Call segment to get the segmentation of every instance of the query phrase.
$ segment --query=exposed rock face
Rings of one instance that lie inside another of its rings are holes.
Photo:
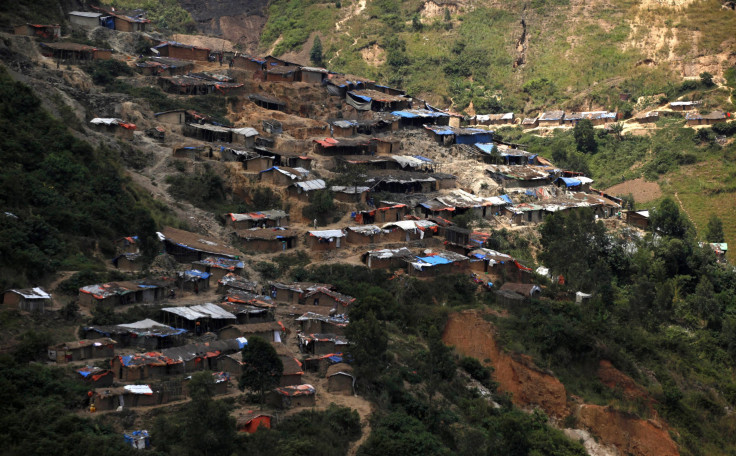
[[[472,311],[450,314],[442,339],[446,344],[455,346],[460,353],[474,357],[481,361],[489,360],[495,369],[494,378],[499,384],[499,390],[511,393],[514,404],[524,408],[537,406],[541,408],[551,417],[563,418],[569,414],[566,391],[562,383],[552,375],[536,367],[529,357],[522,355],[510,356],[499,349],[494,337],[495,329],[491,323],[483,319],[481,314]]]
[[[208,0],[204,1],[198,0],[179,0],[181,6],[189,12],[197,24],[200,31],[206,34],[215,35],[238,44],[247,52],[254,53],[257,48],[261,32],[266,22],[268,0]]]
[[[578,414],[579,423],[587,428],[603,442],[614,445],[623,454],[630,454],[636,456],[679,456],[679,450],[667,431],[655,420],[642,420],[611,408],[595,405],[585,404],[580,407]]]

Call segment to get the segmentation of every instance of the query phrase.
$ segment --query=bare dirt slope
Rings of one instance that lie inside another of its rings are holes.
[[[637,179],[626,181],[611,187],[605,190],[606,194],[622,196],[629,194],[633,194],[634,200],[638,203],[645,203],[656,200],[662,196],[662,192],[657,182],[650,182],[646,181],[642,178],[637,178]]]
[[[522,408],[540,407],[552,418],[561,419],[573,414],[584,428],[582,432],[571,430],[567,435],[585,439],[585,431],[597,436],[597,442],[607,446],[613,446],[622,454],[641,456],[671,456],[680,455],[677,447],[670,437],[665,424],[655,418],[644,420],[609,407],[568,402],[568,394],[564,386],[552,373],[538,368],[528,356],[504,352],[495,339],[496,328],[484,318],[482,311],[471,310],[450,314],[443,335],[443,342],[452,346],[461,354],[474,357],[485,364],[494,366],[494,378],[499,384],[499,390],[512,394],[512,402]],[[641,393],[641,389],[629,378],[604,363],[599,374],[603,376],[605,384],[612,384]],[[590,444],[591,449],[601,455],[611,454],[607,449]]]

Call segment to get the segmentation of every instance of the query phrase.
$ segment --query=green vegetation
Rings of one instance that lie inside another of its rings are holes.
[[[74,258],[74,263],[94,262],[95,239],[110,240],[126,235],[136,234],[143,239],[155,239],[156,227],[169,216],[163,206],[154,202],[147,193],[140,190],[123,176],[114,152],[104,148],[95,149],[70,134],[64,125],[43,110],[40,101],[26,85],[12,80],[5,70],[0,70],[0,158],[3,164],[0,174],[0,204],[5,212],[0,217],[0,288],[5,289],[14,286],[29,286]]]
[[[328,189],[324,189],[315,191],[310,200],[310,204],[304,207],[302,211],[303,216],[310,220],[317,220],[317,225],[324,225],[332,222],[334,218],[339,218],[339,216],[336,212],[336,206],[334,202],[334,195],[332,191]]]
[[[191,16],[186,10],[182,8],[177,0],[111,0],[110,5],[118,9],[128,11],[137,9],[141,9],[145,11],[145,17],[150,20],[155,27],[168,32],[180,32],[191,33],[196,31],[196,25]]]
[[[242,437],[238,443],[238,455],[249,456],[267,456],[275,454],[294,456],[307,455],[341,456],[347,454],[351,443],[360,437],[361,433],[360,418],[356,411],[331,404],[325,411],[303,411],[285,418],[269,430],[262,429],[252,435]]]
[[[335,15],[331,2],[321,2],[317,0],[278,0],[270,3],[268,15],[269,19],[262,32],[261,39],[262,45],[269,46],[281,36],[282,40],[276,45],[273,51],[275,55],[280,55],[290,50],[299,50],[308,39],[310,34],[315,31],[326,33],[334,29]]]
[[[166,181],[169,184],[168,191],[173,197],[187,201],[201,208],[209,208],[213,205],[224,203],[226,195],[223,178],[216,172],[212,168],[209,164],[205,163],[204,167],[197,172],[190,174],[183,173],[167,176]]]
[[[23,350],[16,350],[13,355],[3,354],[0,358],[0,382],[3,386],[1,394],[2,398],[0,421],[2,428],[0,435],[4,443],[4,452],[11,454],[38,454],[38,452],[68,454],[81,452],[92,453],[104,447],[106,455],[132,455],[136,452],[126,445],[120,433],[113,430],[108,424],[79,416],[74,412],[87,405],[87,386],[70,378],[69,371],[59,368],[51,368],[41,364],[28,364],[29,354]]]
[[[261,337],[255,336],[248,339],[248,344],[242,349],[243,371],[239,380],[239,387],[241,390],[250,389],[258,392],[262,405],[265,399],[265,392],[279,385],[279,381],[283,372],[283,365],[273,346]]]
[[[647,388],[652,395],[658,412],[677,431],[672,434],[681,447],[681,454],[727,454],[736,448],[736,444],[726,430],[734,426],[734,418],[723,413],[724,407],[731,407],[736,398],[732,393],[734,386],[730,374],[734,353],[733,330],[736,274],[717,265],[711,250],[698,247],[687,219],[672,201],[665,199],[652,215],[652,225],[658,236],[649,235],[635,243],[637,251],[608,247],[605,255],[600,255],[600,247],[612,241],[593,236],[591,242],[577,242],[574,258],[592,261],[597,291],[589,304],[577,305],[558,300],[542,301],[509,309],[511,317],[494,319],[507,345],[535,356],[538,364],[550,367],[572,393],[594,403],[616,403],[621,409],[645,418],[652,415],[647,405],[603,387],[595,377],[598,361],[605,358]],[[585,271],[569,271],[571,266],[552,257],[564,248],[569,238],[559,234],[560,225],[575,236],[579,229],[597,233],[596,228],[584,228],[590,221],[572,214],[548,217],[542,227],[543,260],[553,274],[566,274],[568,290],[585,289]],[[550,288],[550,296],[564,288],[553,284]]]

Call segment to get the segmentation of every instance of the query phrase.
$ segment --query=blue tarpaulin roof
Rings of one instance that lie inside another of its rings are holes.
[[[558,179],[561,180],[565,183],[566,187],[571,187],[581,185],[581,181],[577,180],[578,179],[561,177]]]
[[[198,277],[202,279],[206,279],[210,277],[210,273],[204,272],[195,269],[191,270],[184,271],[184,275],[190,277]]]
[[[508,195],[501,195],[500,198],[501,198],[510,204],[514,204]]]
[[[365,96],[356,94],[353,92],[349,92],[351,96],[360,99],[364,101],[372,101],[372,98],[370,97]]]
[[[416,257],[420,260],[427,263],[435,265],[443,264],[447,264],[451,263],[451,261],[443,257],[439,256],[428,256],[426,257]]]
[[[414,155],[413,157],[420,160],[431,163],[433,163],[433,160],[430,159],[419,155]]]
[[[334,355],[328,358],[331,362],[336,363],[340,363],[343,361],[343,357],[342,356]]]
[[[491,143],[476,143],[475,145],[478,149],[484,153],[489,154],[493,153],[492,152],[495,147],[495,145]]]

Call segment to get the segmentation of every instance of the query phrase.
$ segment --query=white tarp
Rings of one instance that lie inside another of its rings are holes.
[[[307,191],[325,189],[326,185],[325,181],[321,179],[312,180],[301,182],[297,182],[294,184],[302,190]]]
[[[117,325],[117,326],[129,329],[147,329],[157,327],[166,327],[168,326],[150,319],[146,319],[137,322],[126,324],[121,324]]]
[[[10,290],[22,296],[27,299],[51,299],[51,296],[40,287],[35,287],[31,289],[15,289]]]
[[[426,164],[427,162],[421,160],[411,156],[401,155],[392,155],[391,157],[403,168],[408,166],[413,168],[420,167]]]
[[[309,231],[310,235],[320,238],[340,238],[346,236],[342,230],[322,230],[320,231]]]
[[[258,135],[258,131],[256,129],[249,127],[244,127],[242,128],[233,128],[232,131],[235,134],[241,135],[246,137],[250,137]]]
[[[172,307],[162,308],[161,311],[169,312],[191,321],[202,318],[225,319],[237,319],[237,317],[214,304],[209,303],[187,307]]]
[[[152,389],[147,385],[128,385],[124,386],[125,391],[135,394],[137,394],[152,395],[153,393]]]
[[[124,122],[120,119],[116,118],[95,118],[90,121],[90,123],[97,125],[103,124],[108,126],[113,125],[119,125],[117,124]]]

